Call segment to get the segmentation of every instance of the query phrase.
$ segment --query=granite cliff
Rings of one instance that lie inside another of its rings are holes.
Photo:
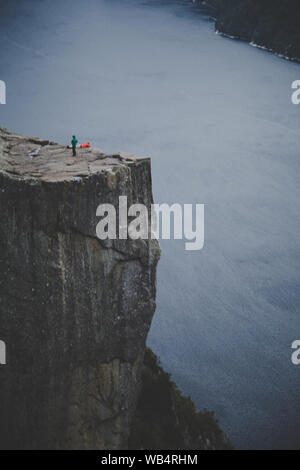
[[[213,8],[212,15],[216,20],[216,30],[221,33],[230,36],[249,42],[293,60],[300,61],[300,32],[299,23],[300,5],[298,0],[207,0],[203,2]]]
[[[96,149],[79,149],[76,156],[64,145],[12,133],[0,127],[0,212],[2,222],[0,228],[0,337],[7,345],[7,364],[0,367],[0,449],[102,449],[117,450],[129,448],[158,449],[229,449],[230,444],[210,411],[199,413],[190,399],[182,396],[150,350],[145,350],[145,343],[155,309],[156,285],[156,268],[160,253],[158,242],[154,240],[99,240],[96,235],[96,210],[99,204],[110,203],[118,208],[120,194],[128,197],[128,205],[141,202],[149,209],[152,202],[152,189],[150,159],[123,154],[107,155]]]
[[[150,160],[120,154],[108,156],[97,150],[79,150],[76,159],[65,146],[34,138],[14,134],[0,128],[0,212],[2,221],[0,229],[0,336],[7,346],[7,365],[0,368],[0,448],[76,448],[120,449],[127,447],[130,424],[136,403],[147,335],[155,309],[156,281],[156,266],[160,252],[157,241],[131,240],[117,240],[101,242],[96,236],[96,209],[101,202],[110,203],[117,207],[119,195],[127,195],[129,204],[140,202],[149,207],[152,202],[152,194]]]

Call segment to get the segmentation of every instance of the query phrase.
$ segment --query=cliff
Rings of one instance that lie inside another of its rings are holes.
[[[127,195],[129,204],[140,202],[149,207],[152,202],[150,159],[139,159],[125,154],[105,155],[99,150],[80,150],[76,158],[72,158],[72,151],[61,145],[43,140],[16,135],[0,127],[0,274],[0,338],[5,341],[7,348],[7,365],[0,367],[0,447],[19,449],[121,449],[127,447],[130,425],[136,406],[146,339],[155,309],[156,281],[156,266],[160,253],[157,241],[127,240],[100,241],[96,236],[96,209],[100,203],[110,203],[118,207],[118,195]]]
[[[128,197],[128,204],[143,203],[149,209],[152,202],[151,168],[149,158],[138,159],[127,154],[106,155],[97,149],[78,150],[76,158],[66,146],[43,140],[14,134],[0,127],[0,322],[0,338],[6,342],[7,364],[0,367],[0,449],[102,449],[117,450],[129,448],[160,449],[227,449],[231,446],[211,412],[197,412],[191,400],[182,396],[149,349],[145,352],[145,342],[155,309],[156,285],[156,266],[161,253],[156,240],[99,240],[96,236],[96,211],[99,204],[109,203],[118,208],[120,194]]]
[[[223,34],[247,41],[276,53],[290,59],[300,61],[300,32],[299,23],[300,5],[298,0],[207,0],[203,3],[210,5],[213,9],[212,15],[216,20],[216,30]]]
[[[134,449],[175,450],[229,450],[233,448],[228,438],[220,428],[213,412],[206,410],[199,412],[190,398],[183,396],[168,374],[163,370],[158,359],[151,350],[147,347],[142,372],[142,386],[137,408],[132,425],[128,448]]]

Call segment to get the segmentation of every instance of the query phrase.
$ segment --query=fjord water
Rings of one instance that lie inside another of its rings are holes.
[[[68,143],[73,133],[107,152],[124,151],[151,156],[155,202],[205,203],[205,248],[197,253],[184,251],[184,241],[161,241],[163,253],[159,266],[157,309],[148,341],[183,392],[191,396],[199,408],[213,409],[223,428],[237,448],[294,448],[300,445],[299,433],[300,405],[299,394],[300,368],[291,364],[291,343],[300,337],[300,294],[299,290],[300,232],[300,108],[291,104],[291,81],[300,78],[300,66],[242,43],[215,35],[213,23],[197,7],[184,0],[28,0],[0,2],[0,78],[7,83],[7,105],[0,107],[0,123],[12,130]]]

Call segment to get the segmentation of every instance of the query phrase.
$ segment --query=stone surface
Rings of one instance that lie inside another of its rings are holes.
[[[7,365],[0,368],[0,448],[109,449],[121,449],[127,447],[130,424],[136,405],[146,338],[155,309],[156,281],[156,266],[160,253],[157,241],[139,240],[117,240],[101,242],[96,236],[96,209],[100,203],[110,203],[117,207],[119,195],[127,195],[129,205],[138,202],[150,207],[152,200],[151,171],[149,158],[138,159],[126,154],[106,155],[99,150],[91,149],[79,150],[77,157],[72,158],[72,151],[65,146],[43,140],[16,135],[0,127],[0,337],[7,344]]]

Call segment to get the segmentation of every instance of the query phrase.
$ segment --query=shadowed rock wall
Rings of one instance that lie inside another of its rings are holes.
[[[156,281],[156,266],[159,256],[157,241],[131,240],[100,241],[96,236],[96,209],[100,203],[110,203],[117,207],[119,195],[127,195],[129,205],[138,202],[150,207],[152,196],[150,160],[120,154],[108,156],[97,150],[80,150],[76,158],[71,157],[72,152],[64,146],[14,134],[0,127],[0,337],[7,344],[7,365],[0,367],[0,448],[17,448],[121,449],[127,447],[130,424],[136,405],[146,338],[155,309]]]
[[[214,11],[213,15],[216,19],[216,30],[224,34],[231,36],[250,42],[291,59],[300,61],[300,31],[299,24],[300,4],[298,0],[206,0],[206,3],[214,7]]]

